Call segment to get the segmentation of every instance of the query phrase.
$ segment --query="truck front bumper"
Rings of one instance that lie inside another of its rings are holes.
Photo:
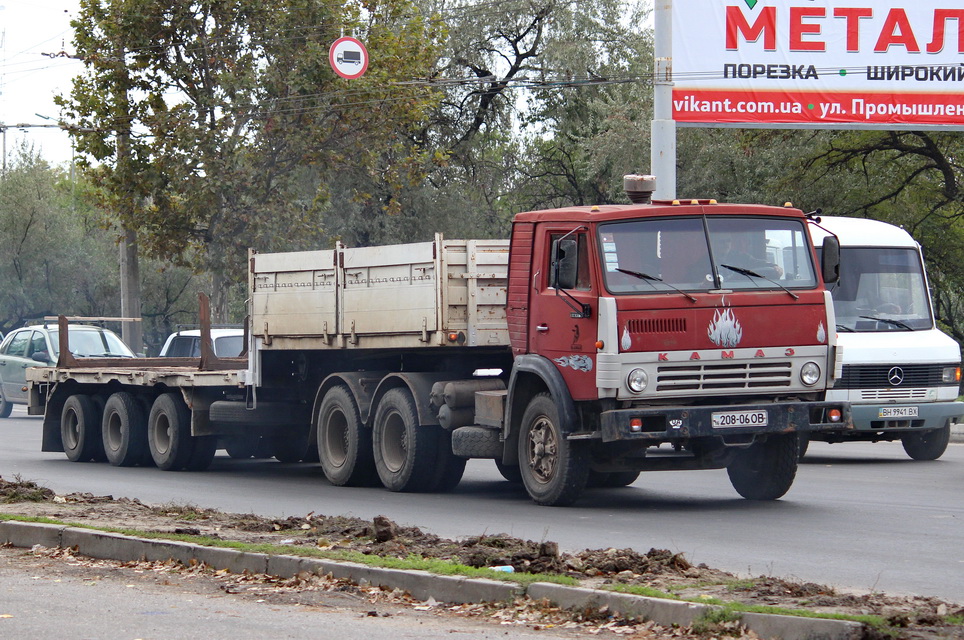
[[[854,428],[850,404],[841,402],[790,402],[768,404],[711,406],[643,407],[606,411],[601,414],[601,438],[603,442],[634,440],[664,441],[671,439],[703,437],[743,437],[770,433],[832,431],[850,430]],[[830,416],[834,411],[839,412],[840,420],[832,421]]]
[[[964,416],[964,402],[904,402],[900,404],[851,404],[854,426],[857,431],[887,431],[930,430],[944,427],[950,421],[960,422]],[[906,410],[902,413],[916,413],[916,415],[895,416],[895,409]]]

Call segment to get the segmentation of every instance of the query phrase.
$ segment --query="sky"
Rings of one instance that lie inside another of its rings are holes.
[[[66,94],[70,93],[72,77],[83,69],[80,61],[64,57],[49,57],[49,54],[73,53],[71,21],[79,10],[79,0],[0,0],[0,102],[0,122],[7,128],[4,137],[8,160],[22,141],[26,140],[52,165],[68,164],[72,155],[69,134],[58,128],[15,128],[17,124],[40,125],[54,125],[60,113],[54,102],[54,96],[59,93]]]

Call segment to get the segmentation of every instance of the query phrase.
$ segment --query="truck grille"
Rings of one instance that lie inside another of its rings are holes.
[[[944,368],[948,366],[956,366],[956,364],[886,364],[882,365],[844,365],[842,377],[835,382],[834,389],[867,389],[900,387],[904,388],[919,387],[933,387],[946,385],[942,380]],[[900,369],[901,381],[897,384],[891,382],[892,372],[895,368]]]
[[[661,366],[657,370],[657,391],[710,390],[737,390],[787,387],[791,386],[792,366],[790,362],[734,362],[723,364],[696,364]]]
[[[896,389],[887,388],[883,389],[864,389],[860,390],[860,398],[864,401],[910,400],[926,400],[928,396],[928,392],[926,388],[906,388]]]

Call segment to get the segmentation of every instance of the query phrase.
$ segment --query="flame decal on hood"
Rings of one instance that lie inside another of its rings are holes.
[[[720,347],[729,348],[738,346],[742,338],[742,326],[731,309],[727,308],[724,309],[716,309],[713,320],[708,327],[707,332],[709,339],[715,344]]]

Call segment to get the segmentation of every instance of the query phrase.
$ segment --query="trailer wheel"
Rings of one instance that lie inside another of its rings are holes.
[[[549,394],[542,393],[531,400],[523,415],[518,450],[522,480],[529,495],[537,504],[549,506],[565,506],[573,503],[581,496],[586,487],[590,468],[588,447],[584,443],[567,440],[561,428],[556,406]]]
[[[942,428],[921,432],[905,434],[901,438],[902,445],[906,453],[914,460],[923,461],[935,460],[941,457],[947,448],[950,437],[950,428],[948,424]]]
[[[12,405],[3,395],[0,391],[0,419],[4,418],[8,418],[11,414],[12,410]]]
[[[148,442],[151,456],[158,468],[165,470],[182,470],[188,464],[193,452],[193,441],[190,433],[191,413],[183,400],[177,393],[167,393],[158,397],[153,404],[148,421]]]
[[[81,394],[76,394],[67,398],[61,414],[61,435],[64,451],[70,461],[77,462],[84,462],[97,459],[103,455],[103,446],[101,434],[100,413],[96,404],[90,396]]]
[[[392,491],[421,491],[430,489],[433,478],[433,467],[437,454],[437,438],[433,430],[420,427],[414,400],[407,389],[396,388],[388,390],[380,401],[376,410],[373,433],[373,450],[376,469],[383,486]]]
[[[741,496],[750,500],[775,500],[784,495],[792,485],[796,474],[799,447],[796,433],[770,435],[766,441],[754,443],[746,449],[739,451],[727,467],[727,472],[732,485]]]
[[[350,391],[344,386],[340,385],[332,388],[327,391],[321,404],[317,421],[317,448],[320,461],[325,474],[331,483],[336,486],[369,486],[374,483],[378,476],[375,468],[371,431],[362,424],[357,405]]]
[[[124,392],[116,392],[109,397],[104,407],[102,422],[102,439],[107,460],[111,465],[124,467],[151,462],[147,441],[147,417],[143,406],[132,393]]]

